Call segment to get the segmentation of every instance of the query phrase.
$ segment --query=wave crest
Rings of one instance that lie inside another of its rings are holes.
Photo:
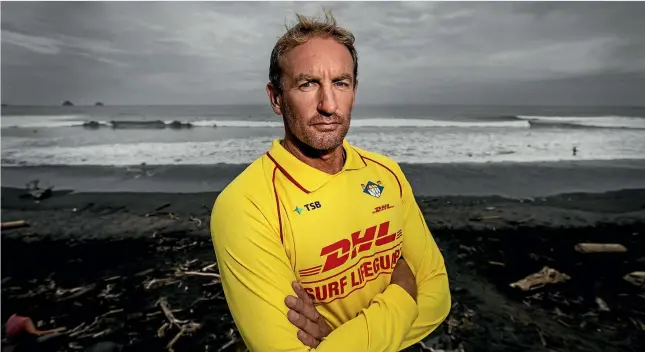
[[[645,118],[638,117],[616,116],[579,117],[573,116],[518,116],[518,118],[529,122],[532,128],[594,128],[617,129],[645,129]]]
[[[389,118],[385,117],[365,118],[353,118],[352,123],[352,128],[506,128],[566,128],[645,129],[645,118],[622,116],[601,116],[591,117],[569,116],[553,116],[501,115],[497,116],[477,118],[469,121],[441,119],[405,118]],[[2,128],[43,128],[82,127],[90,129],[106,128],[143,129],[188,128],[196,127],[203,128],[283,128],[283,123],[278,117],[275,121],[194,119],[172,120],[131,119],[125,120],[83,120],[68,116],[57,116],[39,119],[29,118],[20,118],[16,116],[2,116]]]

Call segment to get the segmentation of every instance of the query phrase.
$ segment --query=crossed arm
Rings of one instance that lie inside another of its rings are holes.
[[[297,280],[275,229],[265,217],[259,205],[249,198],[230,193],[222,193],[214,205],[211,221],[211,232],[226,298],[236,324],[248,348],[252,351],[312,351],[297,338],[298,328],[287,319],[288,308],[285,304],[285,297],[295,294],[291,284]],[[416,302],[404,289],[397,285],[391,285],[373,298],[370,305],[355,317],[333,330],[317,347],[316,351],[397,351],[416,343],[435,329],[446,317],[450,309],[450,296],[446,271],[443,258],[427,227],[407,181],[403,179],[404,206],[408,209],[405,222],[402,254],[414,274],[418,289]]]

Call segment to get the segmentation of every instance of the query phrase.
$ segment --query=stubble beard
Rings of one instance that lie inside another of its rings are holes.
[[[332,132],[316,132],[311,126],[299,125],[297,119],[292,112],[288,104],[284,104],[283,118],[287,132],[291,137],[295,139],[294,142],[298,144],[299,149],[306,154],[323,153],[331,151],[342,145],[343,141],[347,134],[349,129],[349,123],[351,120],[351,110],[346,118],[341,116],[344,123],[338,126],[338,129]],[[312,120],[309,117],[307,121]]]

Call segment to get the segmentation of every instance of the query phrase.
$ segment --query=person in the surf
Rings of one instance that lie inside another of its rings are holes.
[[[31,312],[27,309],[18,308],[13,315],[10,316],[5,324],[5,334],[10,345],[14,346],[13,352],[26,351],[45,351],[49,350],[48,346],[52,345],[51,342],[58,337],[67,329],[62,327],[46,330],[39,330],[35,325],[31,318]],[[50,350],[56,350],[55,348]]]

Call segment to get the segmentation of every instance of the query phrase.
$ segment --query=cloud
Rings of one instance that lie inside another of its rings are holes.
[[[329,2],[323,3],[283,2],[12,2],[2,4],[2,101],[10,103],[57,103],[66,99],[92,102],[98,99],[116,104],[197,103],[265,103],[264,86],[268,79],[268,63],[271,50],[286,23],[294,23],[294,13],[315,14],[324,6],[332,9],[339,23],[354,32],[359,53],[359,103],[400,102],[464,102],[480,101],[486,92],[473,93],[473,88],[501,92],[507,89],[532,92],[513,96],[524,101],[546,101],[559,86],[577,90],[575,104],[622,101],[613,90],[598,102],[598,90],[589,91],[590,81],[602,86],[604,79],[613,81],[618,74],[625,81],[623,85],[612,84],[611,89],[625,90],[623,96],[639,98],[632,93],[645,69],[645,22],[640,14],[645,13],[645,4],[608,2],[589,3],[541,2]],[[516,103],[499,92],[490,96],[490,103]]]
[[[14,32],[7,30],[3,30],[1,34],[2,36],[2,43],[5,44],[15,45],[28,50],[38,53],[51,55],[60,53],[59,43],[57,41],[50,38],[33,36]]]
[[[62,35],[58,35],[55,37],[36,36],[14,32],[10,30],[2,30],[2,43],[16,46],[32,52],[36,54],[53,55],[61,54],[63,50],[73,51],[78,55],[90,58],[100,62],[120,66],[127,66],[126,64],[102,56],[123,52],[111,47],[110,43],[105,41]]]

